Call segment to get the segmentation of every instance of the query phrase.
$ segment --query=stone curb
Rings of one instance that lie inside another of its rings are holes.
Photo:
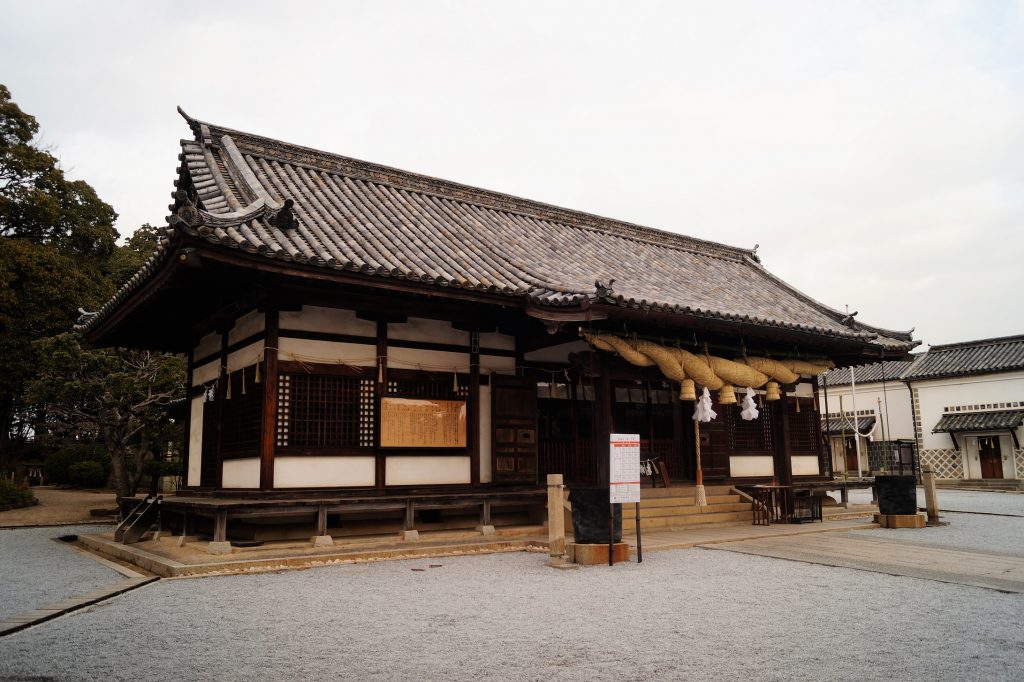
[[[160,579],[155,577],[130,578],[97,590],[44,607],[32,610],[4,618],[0,623],[0,638],[27,628],[138,588]]]

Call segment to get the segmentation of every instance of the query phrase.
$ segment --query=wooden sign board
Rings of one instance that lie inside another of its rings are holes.
[[[433,448],[461,448],[467,446],[467,405],[465,401],[403,398],[382,398],[381,403],[381,447]]]
[[[610,434],[610,500],[611,504],[622,503],[640,503],[640,438],[638,434]]]

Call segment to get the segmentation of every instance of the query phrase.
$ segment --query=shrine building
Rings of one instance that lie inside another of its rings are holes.
[[[562,473],[569,487],[606,484],[609,433],[639,433],[643,458],[657,460],[669,484],[694,483],[699,441],[703,478],[710,483],[821,481],[833,475],[813,389],[825,369],[903,358],[916,344],[909,333],[868,326],[797,291],[764,268],[755,250],[728,246],[369,163],[195,120],[183,114],[193,135],[182,141],[166,235],[144,267],[100,310],[83,315],[78,328],[90,344],[182,353],[188,357],[185,463],[181,489],[164,499],[165,508],[212,518],[219,538],[263,522],[259,512],[306,514],[315,503],[319,530],[353,519],[408,528],[441,523],[463,505],[489,523],[536,517],[543,504],[545,474]],[[694,400],[708,388],[718,417],[694,430]],[[749,396],[759,416],[749,420],[740,415]]]

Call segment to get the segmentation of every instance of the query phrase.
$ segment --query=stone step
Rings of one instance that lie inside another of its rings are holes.
[[[642,529],[661,530],[724,523],[752,523],[753,517],[753,511],[714,511],[702,514],[696,514],[681,516],[668,516],[651,518],[641,517],[640,522]],[[636,520],[623,518],[623,531],[633,531],[636,527]]]
[[[740,502],[724,503],[712,504],[702,508],[695,505],[663,506],[648,508],[641,506],[641,518],[655,518],[669,516],[683,516],[705,514],[713,512],[746,511],[751,510],[751,504]],[[623,504],[623,518],[635,518],[635,509],[633,505]]]
[[[694,486],[675,486],[667,488],[657,488],[641,487],[641,495],[642,499],[651,499],[665,497],[694,497],[695,493]],[[726,495],[731,493],[731,486],[725,485],[709,485],[704,487],[706,495]]]
[[[695,506],[695,497],[691,496],[680,496],[649,498],[641,498],[641,509],[654,508],[664,506]],[[734,503],[741,500],[740,495],[713,495],[707,494],[707,500],[708,504],[719,504]]]

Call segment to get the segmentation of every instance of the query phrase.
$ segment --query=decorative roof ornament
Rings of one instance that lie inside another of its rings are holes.
[[[612,287],[616,280],[611,278],[606,286],[599,280],[595,280],[595,292],[597,298],[609,303],[615,303],[615,293]]]
[[[270,214],[268,218],[270,224],[282,230],[287,230],[296,228],[299,223],[293,211],[294,201],[286,198],[281,209],[275,213]]]
[[[179,222],[190,228],[198,227],[204,224],[204,217],[191,196],[184,190],[178,190],[175,192],[176,206],[171,221],[172,223]]]

